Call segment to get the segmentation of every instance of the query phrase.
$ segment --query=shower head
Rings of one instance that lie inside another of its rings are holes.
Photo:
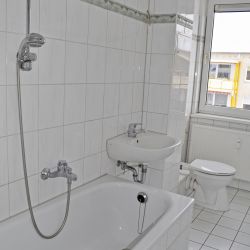
[[[40,46],[44,45],[45,41],[44,37],[41,35],[37,33],[32,33],[28,35],[27,35],[25,39],[27,44],[31,47],[42,47]]]
[[[43,44],[44,46],[45,41],[44,37],[41,35],[37,33],[30,33],[32,34],[27,34],[27,35],[22,41],[19,48],[17,55],[17,62],[21,70],[28,71],[30,71],[32,68],[32,62],[36,60],[37,58],[36,54],[30,52],[30,47],[40,48]]]

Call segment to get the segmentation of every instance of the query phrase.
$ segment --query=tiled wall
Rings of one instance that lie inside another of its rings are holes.
[[[147,60],[146,75],[146,82],[144,96],[144,121],[148,129],[166,133],[175,137],[182,139],[185,128],[185,119],[186,103],[189,68],[189,56],[192,43],[191,35],[193,31],[175,23],[166,23],[164,24],[155,24],[150,26],[148,36]],[[192,2],[180,1],[162,1],[156,0],[150,2],[151,12],[156,13],[180,13],[185,15],[189,14],[188,18],[192,18],[193,9]],[[183,50],[188,51],[186,55]]]
[[[192,30],[175,23],[161,23],[149,26],[148,35],[146,71],[144,96],[143,119],[144,125],[147,129],[168,134],[183,141],[185,140],[186,116],[186,106],[187,90],[189,78],[189,65],[190,53],[192,42]],[[158,180],[159,186],[172,191],[176,191],[177,189],[179,174],[179,163],[181,160],[181,147],[173,155],[161,164],[165,164],[165,170],[153,173]],[[192,2],[180,1],[164,1],[156,0],[150,2],[150,13],[158,13],[165,14],[174,13],[179,13],[185,15],[189,14],[188,18],[192,18],[193,10]],[[149,166],[154,168],[153,164]]]
[[[141,122],[147,25],[135,20],[77,0],[32,0],[31,31],[40,33],[46,37],[46,44],[39,50],[31,50],[38,53],[38,61],[33,64],[33,72],[21,72],[25,139],[29,179],[33,205],[38,204],[66,190],[66,182],[63,178],[45,181],[40,180],[39,173],[44,167],[54,167],[59,159],[66,159],[78,177],[78,181],[73,186],[80,185],[107,172],[116,173],[114,168],[109,169],[105,148],[105,139],[126,131],[129,122]],[[27,207],[25,195],[18,125],[15,61],[16,52],[25,32],[25,0],[0,0],[0,201],[0,221],[22,211]],[[147,0],[126,0],[125,4],[143,11],[147,11],[148,5]]]

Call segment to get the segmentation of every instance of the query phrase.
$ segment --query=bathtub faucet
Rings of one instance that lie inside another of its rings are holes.
[[[145,164],[134,164],[122,161],[117,161],[117,165],[118,167],[120,166],[123,171],[125,171],[127,170],[132,172],[133,174],[133,178],[134,182],[140,183],[143,184],[145,182],[147,170],[147,165]],[[137,168],[141,170],[139,171],[135,168],[137,167],[139,167]],[[139,173],[140,171],[140,176],[139,178]],[[133,166],[134,165],[136,166]]]
[[[49,178],[52,178],[63,177],[67,179],[67,182],[71,184],[72,182],[77,180],[77,175],[73,173],[72,174],[72,169],[69,167],[67,162],[63,160],[60,160],[58,163],[56,168],[54,169],[44,168],[41,173],[41,179],[46,180]]]

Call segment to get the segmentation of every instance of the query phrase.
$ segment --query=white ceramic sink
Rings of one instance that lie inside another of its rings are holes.
[[[120,161],[140,163],[148,163],[164,159],[170,156],[180,144],[181,142],[165,134],[147,131],[142,133],[138,134],[136,138],[130,138],[127,134],[123,134],[113,138],[107,140],[107,151],[110,158],[117,161],[120,160]]]

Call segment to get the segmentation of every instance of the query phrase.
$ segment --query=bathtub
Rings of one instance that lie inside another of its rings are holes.
[[[28,211],[0,223],[0,249],[7,250],[106,250],[121,250],[125,249],[134,250],[144,250],[148,249],[161,250],[157,245],[163,241],[167,244],[162,249],[166,249],[171,243],[167,242],[172,231],[176,233],[176,239],[186,227],[187,229],[191,219],[192,200],[188,198],[156,189],[151,187],[124,181],[118,178],[106,175],[94,181],[78,188],[72,191],[72,195],[69,218],[65,227],[59,236],[51,240],[44,240],[37,235],[32,226]],[[66,198],[62,195],[34,209],[38,224],[42,231],[47,234],[54,232],[60,224],[64,214]],[[139,206],[137,199],[137,194],[142,191],[148,194],[148,199],[144,227],[144,231],[141,235],[137,233]]]

